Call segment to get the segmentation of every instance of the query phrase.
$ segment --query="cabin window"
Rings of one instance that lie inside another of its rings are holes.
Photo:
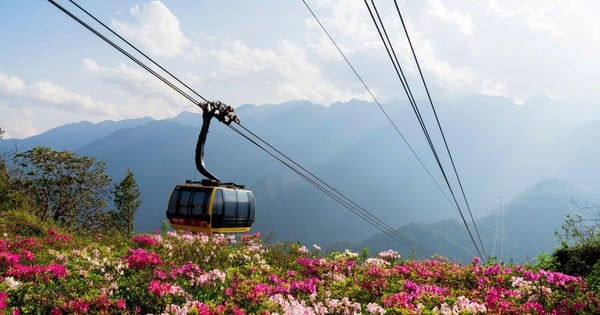
[[[249,214],[249,201],[248,192],[246,191],[237,191],[238,205],[237,219],[242,219],[246,220],[248,218]]]
[[[179,189],[175,189],[172,193],[170,197],[168,206],[167,210],[167,214],[172,215],[177,213],[177,202],[179,195],[180,191]]]
[[[191,207],[191,215],[195,216],[208,215],[208,206],[210,198],[211,190],[198,190],[200,191],[195,191],[193,197]]]
[[[223,213],[223,203],[224,205],[223,198],[223,190],[219,189],[215,190],[215,195],[213,200],[212,209],[212,215],[222,217]]]
[[[250,222],[250,224],[254,221],[255,215],[255,205],[256,203],[255,198],[252,192],[248,192],[249,206],[249,214],[248,218]]]
[[[191,193],[190,191],[183,190],[181,191],[180,192],[179,197],[177,203],[177,214],[184,215],[188,215]]]
[[[224,219],[226,220],[230,220],[234,219],[237,215],[237,195],[235,191],[233,190],[223,190],[224,198]]]

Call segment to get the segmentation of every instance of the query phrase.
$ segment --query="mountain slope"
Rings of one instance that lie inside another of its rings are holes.
[[[96,140],[109,135],[114,132],[125,128],[129,128],[142,125],[152,120],[149,116],[144,118],[132,119],[117,121],[106,121],[96,124],[86,121],[68,124],[54,128],[44,133],[24,139],[7,139],[0,145],[6,149],[11,149],[16,148],[20,151],[25,151],[36,146],[47,146],[57,150],[66,150],[73,151]]]
[[[551,252],[554,247],[559,244],[553,232],[560,231],[568,213],[573,213],[575,204],[600,204],[600,195],[572,185],[558,179],[548,179],[540,182],[500,208],[496,212],[477,220],[477,225],[488,255],[495,257],[502,261],[512,260],[520,262],[532,259],[542,252]],[[410,224],[397,229],[415,241],[424,248],[433,253],[467,262],[477,255],[473,243],[460,219],[436,222],[432,224]],[[405,255],[410,254],[410,250],[393,242],[391,238],[379,233],[355,247],[359,248],[366,247],[379,252],[388,248],[397,248]],[[472,232],[479,247],[478,240],[472,227]]]

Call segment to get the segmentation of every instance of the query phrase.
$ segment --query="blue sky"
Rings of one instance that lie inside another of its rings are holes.
[[[302,1],[133,1],[103,1],[79,0],[79,4],[97,16],[181,78],[208,99],[218,99],[232,105],[276,103],[302,99],[325,105],[354,98],[370,100],[369,96],[315,22]],[[600,3],[593,1],[434,0],[408,1],[398,1],[434,97],[438,100],[481,94],[504,96],[519,104],[538,95],[546,95],[564,107],[562,111],[575,111],[588,119],[599,119],[597,83],[600,76],[600,22],[595,18],[600,11]],[[148,116],[159,119],[173,116],[182,111],[197,109],[46,1],[0,0],[0,127],[6,131],[6,137],[27,137],[66,123],[88,120],[93,122]],[[311,6],[379,99],[384,102],[405,98],[362,0],[306,0]],[[389,31],[396,40],[399,54],[419,95],[418,86],[393,5],[393,1],[377,1]],[[56,0],[62,5],[82,16],[67,0]]]

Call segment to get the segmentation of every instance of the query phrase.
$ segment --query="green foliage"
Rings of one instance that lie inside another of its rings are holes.
[[[586,282],[588,286],[591,290],[597,294],[600,294],[600,261],[597,261],[593,266],[590,272],[586,277]]]
[[[557,270],[558,266],[554,256],[544,252],[540,254],[535,258],[535,262],[536,262],[534,266],[539,269],[550,270]]]
[[[4,158],[0,156],[0,210],[6,210],[9,206],[9,180],[7,167]]]
[[[556,270],[567,274],[579,276],[586,276],[592,272],[594,266],[600,259],[600,242],[590,242],[588,243],[581,243],[571,247],[563,247],[556,250],[553,255],[553,258],[556,262]]]
[[[18,209],[11,209],[0,213],[0,230],[7,233],[24,236],[39,237],[47,233],[48,229],[52,227],[51,221],[42,222],[34,214]]]
[[[36,214],[42,221],[51,219],[61,226],[72,228],[93,228],[97,214],[106,208],[106,197],[111,179],[105,174],[105,164],[93,158],[78,155],[72,152],[64,151],[55,151],[47,147],[35,147],[23,153],[15,154],[15,165],[20,169],[20,175],[17,182],[20,188],[31,196]]]
[[[579,213],[573,216],[568,215],[566,220],[562,227],[562,233],[557,232],[555,233],[561,243],[561,247],[555,250],[548,260],[549,266],[544,266],[563,273],[584,277],[592,290],[600,294],[600,228],[597,218],[589,219]],[[588,209],[593,209],[593,206]],[[542,263],[541,267],[544,267]]]
[[[2,154],[0,157],[0,213],[14,209],[28,209],[31,203],[28,195],[19,189],[15,182],[16,170],[7,164],[6,155]]]
[[[164,220],[161,222],[161,226],[160,230],[162,234],[163,233],[167,232],[171,230],[171,225],[169,221],[168,220]]]
[[[0,155],[0,211],[9,209],[9,180],[8,171],[4,155]],[[4,132],[0,127],[0,140],[2,139]]]
[[[116,218],[115,223],[118,227],[119,230],[127,236],[131,236],[133,232],[133,227],[135,214],[141,203],[140,196],[140,192],[132,170],[128,169],[125,178],[118,184],[114,185],[114,202],[117,209],[115,214]]]
[[[597,220],[593,219],[587,219],[580,213],[573,215],[567,215],[567,218],[562,226],[562,233],[556,232],[555,233],[561,243],[562,247],[567,247],[572,244],[579,244],[592,243],[600,240],[600,229]]]

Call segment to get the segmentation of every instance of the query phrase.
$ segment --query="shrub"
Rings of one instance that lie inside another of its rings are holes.
[[[24,236],[41,237],[52,227],[52,223],[50,221],[46,222],[42,222],[33,214],[23,210],[12,209],[0,214],[0,230],[10,234]]]
[[[592,271],[594,266],[600,259],[600,242],[591,242],[587,243],[581,243],[571,247],[565,247],[558,249],[553,253],[553,257],[556,262],[556,270],[563,273],[579,276],[587,276]]]

